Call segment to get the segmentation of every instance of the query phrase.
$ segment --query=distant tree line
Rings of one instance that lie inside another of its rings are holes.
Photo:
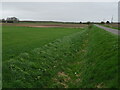
[[[0,19],[0,22],[5,23],[15,23],[20,22],[25,23],[23,22],[27,23],[25,22],[32,23],[57,23],[70,24],[101,24],[99,23],[103,24],[107,24],[112,23],[108,21],[104,22],[105,21],[97,22],[91,22],[89,21],[85,22],[79,21],[81,22],[65,22],[51,21],[19,21],[19,19],[15,17],[9,17],[5,19]]]
[[[108,21],[105,22],[101,21],[101,24],[110,24],[110,22]]]
[[[19,22],[19,19],[15,17],[9,17],[5,19],[0,19],[0,22],[5,23],[15,23]]]
[[[102,22],[104,21],[98,22],[93,22],[87,21],[89,22],[84,22],[84,23],[80,21],[79,23],[81,24],[85,24],[83,23],[88,24],[101,24],[99,23],[104,24],[110,24],[111,22],[110,21]]]

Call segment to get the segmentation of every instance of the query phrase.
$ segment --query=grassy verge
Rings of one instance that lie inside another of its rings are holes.
[[[119,27],[115,27],[108,25],[103,25],[103,26],[114,29],[120,30],[120,28]],[[101,23],[100,25],[102,25]]]
[[[87,29],[65,37],[61,39],[57,39],[57,40],[46,45],[40,48],[37,48],[28,53],[29,52],[22,53],[18,56],[10,59],[11,60],[5,61],[3,63],[3,87],[14,87],[18,88],[20,87],[29,88],[33,87],[52,88],[56,88],[60,87],[67,88],[78,88],[76,87],[83,88],[117,88],[118,86],[118,81],[117,83],[118,77],[118,64],[117,60],[118,54],[118,37],[108,32],[94,26],[92,27]]]
[[[113,88],[118,87],[118,36],[112,34],[108,32],[103,30],[96,27],[93,27],[90,32],[88,42],[89,40],[88,46],[86,50],[87,50],[87,52],[82,65],[81,68],[81,85],[79,86],[86,88],[90,87],[103,88]]]

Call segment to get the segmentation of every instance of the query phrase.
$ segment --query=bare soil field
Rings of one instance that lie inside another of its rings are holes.
[[[55,23],[5,23],[2,25],[8,25],[15,26],[19,26],[32,27],[63,27],[76,28],[83,28],[89,26],[86,24],[69,24]]]

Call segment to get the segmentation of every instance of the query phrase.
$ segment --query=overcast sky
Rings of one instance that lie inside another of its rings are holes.
[[[19,18],[21,20],[30,20],[47,21],[66,21],[70,22],[75,21],[73,22],[82,21],[107,21],[107,20],[111,21],[112,15],[114,21],[118,21],[118,3],[116,2],[84,2],[6,2],[2,3],[2,16],[3,18],[10,17],[14,16]]]

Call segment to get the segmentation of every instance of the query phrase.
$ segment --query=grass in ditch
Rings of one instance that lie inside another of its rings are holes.
[[[94,26],[92,27],[87,29],[80,32],[75,33],[71,35],[66,36],[61,39],[58,39],[50,43],[45,45],[40,48],[37,48],[28,53],[29,52],[22,53],[19,55],[7,61],[3,61],[3,87],[13,87],[20,88],[18,87],[31,88],[36,87],[49,88],[47,87],[54,88],[62,88],[60,87],[67,88],[78,88],[76,87],[83,88],[114,88],[118,87],[118,81],[117,83],[118,77],[118,64],[117,60],[118,54],[118,37],[108,32]]]
[[[86,34],[84,32],[84,37],[82,42],[78,44],[81,45],[76,47],[81,47],[79,48],[77,53],[74,53],[75,57],[74,55],[75,58],[69,62],[64,66],[62,66],[62,70],[59,71],[56,75],[53,80],[54,83],[52,87],[59,87],[74,88],[74,87],[79,88],[117,88],[118,86],[118,36],[112,34],[108,32],[94,26],[94,27],[89,30],[88,30]]]

